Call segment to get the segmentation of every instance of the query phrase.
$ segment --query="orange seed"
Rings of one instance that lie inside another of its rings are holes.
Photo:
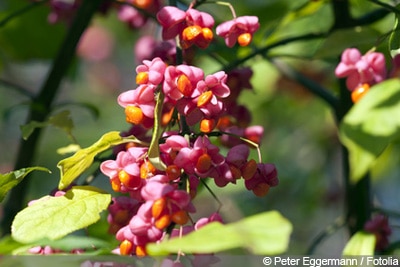
[[[208,154],[204,154],[200,156],[196,164],[196,169],[200,172],[205,172],[209,170],[211,166],[211,158]]]
[[[177,87],[180,92],[185,96],[187,97],[191,95],[193,91],[193,88],[191,83],[189,79],[186,75],[182,74],[182,76],[181,74],[177,80]]]
[[[197,103],[197,107],[202,107],[209,103],[211,100],[213,96],[213,95],[212,91],[205,91],[207,92],[203,92],[199,97]]]
[[[161,230],[162,229],[166,228],[171,222],[171,216],[169,214],[165,214],[163,215],[159,218],[156,220],[154,225],[159,229]]]
[[[351,96],[353,103],[357,103],[369,90],[370,88],[369,84],[366,83],[361,85],[354,90],[352,91]]]
[[[140,176],[142,179],[146,179],[152,176],[156,173],[156,169],[149,161],[145,161],[140,167]]]
[[[130,105],[125,108],[126,121],[137,125],[142,123],[144,119],[144,116],[142,110],[138,107],[131,105]]]
[[[200,131],[204,133],[210,133],[215,127],[216,123],[214,119],[202,119],[200,123]]]
[[[249,45],[252,39],[252,35],[249,33],[244,33],[240,35],[239,35],[237,40],[240,46],[245,46]]]
[[[166,173],[170,181],[175,180],[179,177],[180,177],[181,173],[181,171],[179,167],[175,165],[169,165],[166,170]]]
[[[189,26],[184,29],[182,33],[182,37],[184,41],[192,41],[198,36],[202,33],[202,29],[201,27],[197,25],[192,25],[194,26]]]
[[[171,217],[172,221],[180,225],[183,225],[187,223],[189,219],[187,212],[183,210],[176,211],[178,212],[173,213]]]
[[[137,74],[136,79],[136,83],[139,84],[144,84],[148,83],[149,79],[148,72],[141,72]]]
[[[249,159],[251,160],[247,161],[241,169],[242,173],[242,177],[246,180],[247,180],[253,177],[257,170],[257,164],[255,160],[253,159]]]
[[[125,240],[121,242],[120,247],[119,245],[121,255],[130,255],[133,251],[133,246],[132,242],[128,240]]]
[[[145,246],[137,246],[135,252],[136,252],[136,256],[141,257],[143,257],[147,255],[147,254]]]
[[[268,184],[264,183],[261,183],[259,184],[254,188],[252,190],[255,195],[259,197],[263,197],[263,196],[267,195],[268,192],[270,187]]]
[[[154,201],[152,208],[152,216],[156,219],[160,217],[160,216],[167,206],[167,202],[165,198],[163,197]]]

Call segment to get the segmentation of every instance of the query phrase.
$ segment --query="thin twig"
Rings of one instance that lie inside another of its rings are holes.
[[[222,203],[216,195],[211,189],[208,185],[204,180],[205,179],[200,178],[200,181],[210,193],[213,197],[219,204],[219,206],[217,210],[218,210],[222,207]]]
[[[331,224],[327,227],[321,232],[320,232],[312,242],[306,254],[307,255],[312,255],[319,244],[325,239],[333,234],[338,230],[344,226],[345,226],[346,222],[344,218],[343,217],[339,217]]]
[[[255,57],[259,55],[267,54],[268,51],[274,48],[294,42],[301,41],[306,41],[316,39],[321,39],[327,37],[328,33],[308,33],[302,35],[291,37],[286,38],[265,46],[261,48],[257,49],[253,52],[246,56],[238,59],[231,62],[223,68],[226,72],[228,72],[232,70],[238,66]]]
[[[319,84],[308,78],[286,64],[282,61],[276,59],[272,59],[271,62],[276,66],[279,71],[287,77],[297,82],[302,85],[308,90],[315,95],[319,97],[323,100],[335,111],[338,109],[339,103],[339,99],[336,97],[325,88]]]
[[[31,99],[35,98],[34,97],[33,93],[28,90],[25,88],[21,86],[17,85],[5,80],[1,79],[0,78],[0,83],[2,86],[3,84],[5,88],[8,88],[18,92],[25,96],[29,97]]]

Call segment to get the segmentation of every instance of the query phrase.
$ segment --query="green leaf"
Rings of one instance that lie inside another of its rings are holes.
[[[22,136],[25,140],[29,138],[29,137],[33,132],[36,128],[41,128],[46,127],[50,125],[58,128],[64,131],[69,135],[67,136],[72,136],[73,122],[70,116],[70,112],[68,110],[64,110],[50,117],[49,118],[48,120],[44,122],[32,121],[25,125],[21,126]]]
[[[55,240],[63,237],[70,233],[88,226],[94,223],[100,219],[99,213],[107,208],[111,200],[111,195],[107,194],[92,186],[74,186],[71,190],[67,191],[65,195],[56,197],[50,196],[43,197],[17,214],[12,224],[12,237],[17,241],[23,243],[30,243],[45,239]]]
[[[21,131],[22,135],[22,138],[26,141],[36,128],[39,128],[45,127],[49,124],[47,122],[43,122],[31,121],[30,122],[24,125],[20,126]]]
[[[373,86],[367,94],[356,104],[351,109],[341,122],[339,135],[342,142],[349,150],[350,170],[350,174],[352,182],[357,182],[364,175],[368,172],[378,158],[388,146],[392,142],[396,141],[400,136],[400,79],[391,79]]]
[[[163,255],[180,251],[184,253],[215,253],[230,249],[241,248],[245,248],[255,254],[266,254],[270,255],[282,253],[287,250],[290,235],[292,230],[290,222],[275,211],[261,213],[247,218],[234,223],[224,225],[216,222],[211,223],[203,227],[180,238],[173,238],[162,242],[158,244],[152,243],[147,245],[146,249],[150,255]]]
[[[70,154],[75,153],[81,149],[81,147],[77,144],[71,144],[65,147],[62,147],[57,149],[57,153],[61,155]]]
[[[63,130],[69,135],[71,135],[71,132],[74,127],[73,121],[72,120],[70,116],[70,111],[68,110],[64,110],[50,117],[48,121],[50,125],[51,125],[58,128]]]
[[[10,254],[15,250],[23,246],[25,246],[24,245],[16,241],[10,236],[6,236],[1,239],[0,240],[0,255],[5,255]]]
[[[393,58],[397,55],[400,54],[400,26],[399,21],[400,15],[399,13],[395,13],[395,21],[392,33],[391,33],[388,44],[389,44],[389,51],[392,58]],[[400,5],[398,5],[397,4],[396,9],[399,10]]]
[[[359,231],[353,235],[346,245],[342,253],[344,257],[345,256],[361,256],[374,255],[374,251],[376,239],[376,236],[372,233],[368,233],[364,231]]]
[[[0,202],[2,202],[9,190],[10,190],[17,185],[31,172],[36,170],[51,173],[48,169],[41,167],[28,167],[30,168],[25,168],[14,171],[4,174],[0,174]]]
[[[293,22],[294,21],[299,18],[310,16],[314,14],[320,10],[325,4],[324,1],[308,1],[289,13],[282,19],[281,24],[283,26]]]
[[[59,188],[64,189],[67,187],[77,178],[88,168],[90,167],[94,160],[95,156],[116,145],[129,142],[136,142],[140,143],[140,141],[133,136],[125,137],[120,136],[119,132],[113,131],[103,135],[99,140],[92,145],[86,148],[78,150],[75,154],[67,158],[60,161],[57,165],[61,173],[61,177],[59,183]]]

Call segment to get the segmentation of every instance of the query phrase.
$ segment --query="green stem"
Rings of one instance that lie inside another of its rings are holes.
[[[350,169],[349,154],[347,148],[342,145],[342,161],[344,173],[345,200],[345,204],[347,216],[347,223],[350,234],[352,235],[358,231],[363,229],[365,223],[370,217],[372,210],[372,205],[370,189],[370,178],[369,174],[366,175],[356,183],[353,183],[350,178]],[[350,93],[346,86],[344,78],[339,80],[340,90],[340,105],[336,113],[337,124],[339,125],[343,118],[352,106],[352,102],[350,97]]]
[[[356,183],[353,183],[350,179],[350,168],[349,155],[347,150],[342,144],[342,158],[344,174],[345,198],[345,204],[347,216],[348,229],[351,235],[358,231],[363,229],[365,222],[370,218],[372,205],[370,194],[370,179],[369,174],[366,175]],[[334,30],[336,28],[347,28],[354,25],[354,19],[351,18],[348,0],[344,1],[332,1],[332,5],[335,18]],[[340,104],[335,113],[337,122],[338,126],[352,106],[352,103],[349,90],[347,89],[344,78],[339,80],[340,90],[339,98]]]
[[[361,17],[357,18],[353,18],[350,13],[349,2],[348,0],[333,0],[332,3],[332,8],[335,15],[334,17],[335,19],[332,29],[332,31],[338,29],[349,28],[357,26],[369,25],[383,18],[392,12],[399,13],[399,10],[392,6],[382,2],[375,0],[368,0],[374,3],[383,7],[384,8],[374,10]]]
[[[310,255],[314,254],[316,250],[319,245],[323,240],[337,232],[337,231],[345,225],[345,219],[341,217],[340,217],[337,219],[319,234],[313,241],[308,249],[306,253],[306,255]]]
[[[209,192],[217,202],[218,202],[219,206],[217,210],[219,210],[222,206],[223,204],[222,203],[217,196],[208,185],[207,182],[205,182],[203,178],[200,178],[200,181],[203,185]]]
[[[370,190],[370,179],[369,175],[366,175],[356,183],[353,183],[350,178],[350,169],[349,154],[347,148],[343,145],[341,146],[342,154],[343,178],[344,181],[345,195],[346,223],[350,234],[352,235],[358,231],[363,229],[364,224],[370,217],[372,209],[372,206]],[[349,4],[347,0],[343,0],[339,1],[332,1],[332,8],[334,15],[334,24],[330,31],[334,31],[340,28],[350,28],[361,24],[368,24],[365,20],[369,15],[373,14],[373,20],[368,21],[371,23],[386,15],[379,10],[378,11],[379,14],[372,12],[365,16],[357,20],[352,18],[349,9]],[[344,117],[353,105],[349,90],[348,90],[344,79],[339,79],[339,86],[340,89],[338,103],[334,111],[338,127]],[[312,252],[315,248],[328,234],[323,231],[315,240],[309,250]]]
[[[382,7],[386,9],[391,12],[395,13],[396,14],[400,14],[400,10],[399,10],[394,6],[388,4],[377,0],[369,0],[369,1]]]
[[[53,63],[52,67],[42,88],[30,107],[29,113],[27,121],[44,121],[51,111],[52,103],[58,91],[62,79],[69,67],[75,55],[75,50],[81,35],[88,25],[92,17],[104,0],[83,0],[81,5],[77,12],[70,29]],[[16,214],[23,208],[25,197],[29,184],[29,178],[23,180],[19,185],[11,190],[7,201],[4,206],[4,217],[1,223],[2,235],[10,233],[10,228],[12,221]],[[16,162],[15,167],[16,170],[22,168],[27,167],[32,165],[41,132],[41,128],[37,128],[27,141],[21,140]]]
[[[334,23],[332,28],[335,29],[348,28],[352,26],[355,26],[355,20],[351,15],[350,13],[349,2],[348,0],[333,0],[335,1],[331,1],[334,15]]]
[[[364,229],[365,222],[367,222],[371,217],[371,205],[372,205],[370,193],[370,178],[369,174],[367,174],[355,184],[351,183],[347,186],[346,194],[347,216],[348,226],[349,230],[352,235],[357,232]]]
[[[215,1],[216,4],[226,6],[229,8],[232,14],[233,19],[236,19],[237,16],[236,15],[235,9],[233,7],[231,3],[222,1]]]
[[[369,25],[384,18],[386,16],[391,13],[390,11],[384,8],[380,8],[382,9],[377,9],[361,17],[357,18],[356,23],[354,23],[358,26]]]

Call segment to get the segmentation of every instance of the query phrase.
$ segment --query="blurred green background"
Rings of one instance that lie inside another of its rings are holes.
[[[271,189],[267,197],[257,198],[240,183],[222,188],[212,188],[223,203],[221,213],[227,222],[237,220],[248,215],[268,210],[278,210],[293,223],[294,229],[288,254],[304,254],[318,234],[344,214],[340,142],[337,137],[334,116],[324,102],[314,96],[305,88],[281,75],[272,63],[260,54],[243,64],[252,67],[254,74],[251,80],[254,90],[241,93],[240,101],[249,107],[253,116],[253,124],[265,126],[265,134],[261,148],[264,161],[276,164],[279,173],[280,185]],[[116,102],[117,94],[135,87],[135,68],[137,64],[133,52],[134,45],[139,36],[144,33],[159,34],[159,30],[153,24],[140,30],[132,30],[117,19],[116,11],[112,10],[106,15],[98,15],[92,23],[93,27],[102,28],[111,44],[109,54],[101,60],[92,61],[77,57],[62,83],[56,102],[65,104],[57,110],[69,109],[74,125],[73,134],[82,147],[92,144],[104,133],[115,130],[123,131],[128,129],[123,110]],[[0,126],[0,173],[12,171],[21,134],[20,128],[25,122],[29,98],[18,92],[9,83],[24,88],[34,94],[40,89],[66,31],[64,22],[51,25],[47,23],[48,6],[40,5],[3,23],[0,27]],[[391,29],[394,19],[391,14],[371,25],[335,31],[325,39],[307,40],[279,46],[271,50],[264,56],[277,58],[299,70],[303,75],[319,83],[335,94],[338,89],[337,81],[334,77],[334,69],[343,50],[348,47],[357,47],[364,53],[374,46],[380,51],[386,52],[385,34]],[[286,38],[311,33],[327,33],[332,26],[333,20],[330,1],[287,0],[245,1],[230,1],[235,8],[237,15],[256,15],[260,17],[261,29],[255,35],[253,44],[247,48],[218,50],[226,60],[245,56],[256,49]],[[36,173],[31,178],[28,200],[38,198],[47,194],[57,186],[59,177],[57,162],[67,156],[57,154],[56,150],[71,143],[66,133],[54,127],[47,127],[43,134],[36,154],[35,165],[43,166],[52,170],[52,174]],[[394,185],[398,170],[385,168],[385,172],[378,172],[374,181],[375,200],[396,210],[398,189]],[[321,255],[339,255],[348,237],[344,228],[319,244],[315,253]],[[218,204],[207,191],[203,191],[195,201],[200,216],[214,212]],[[206,53],[200,50],[194,62],[208,73],[220,70],[221,64]],[[30,1],[16,0],[5,0],[0,3],[0,21],[5,21],[8,15],[26,5]],[[232,18],[226,7],[207,4],[199,8],[213,14],[218,22]],[[368,1],[350,1],[354,16],[360,16],[379,7]],[[111,192],[107,179],[103,176],[96,179],[95,184]],[[99,112],[98,116],[83,106],[68,104],[80,102],[95,106]],[[393,154],[389,155],[393,166],[398,163],[398,149],[393,149]],[[102,46],[103,42],[93,42],[94,46]]]

